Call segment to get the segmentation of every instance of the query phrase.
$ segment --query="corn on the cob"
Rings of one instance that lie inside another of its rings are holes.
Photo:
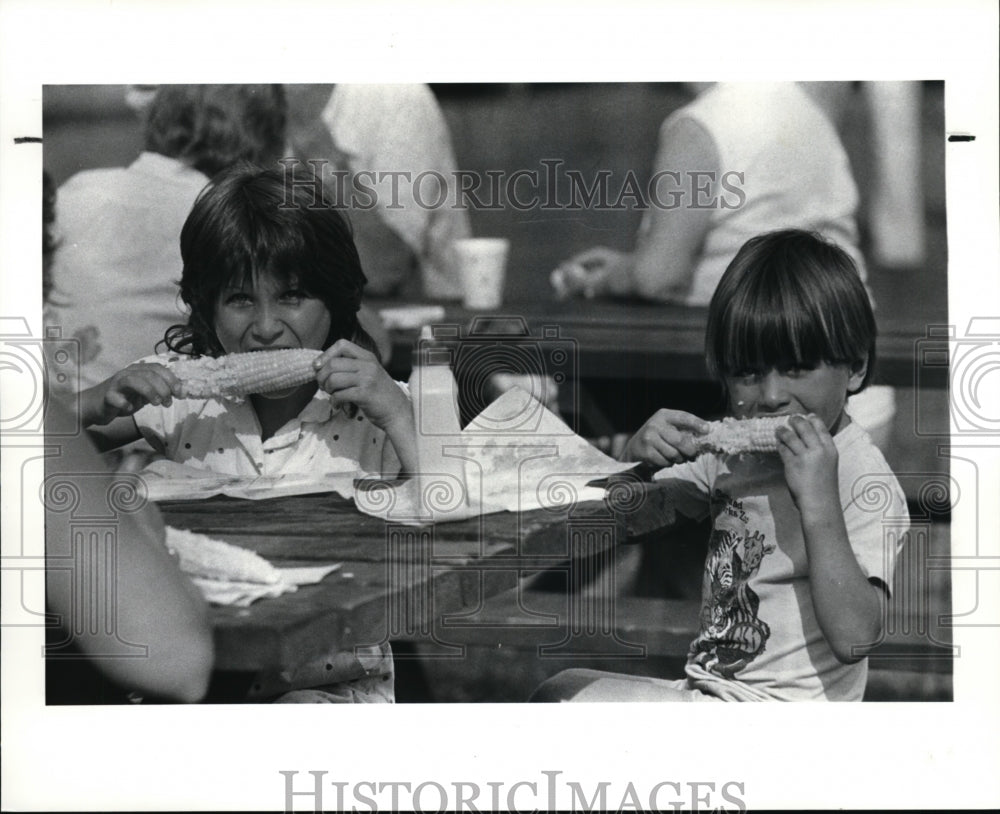
[[[281,581],[281,573],[264,559],[254,552],[216,540],[200,534],[167,526],[166,531],[166,547],[178,556],[181,570],[192,576],[215,580],[269,584],[275,584]]]
[[[320,351],[309,349],[283,349],[272,351],[259,351],[231,354],[220,357],[183,358],[169,361],[167,365],[181,382],[175,394],[180,398],[223,398],[239,400],[246,395],[273,392],[300,385],[312,380],[316,374],[311,364],[320,355]]]
[[[732,455],[754,452],[777,452],[778,445],[775,433],[778,427],[786,425],[790,416],[776,416],[747,419],[724,418],[720,421],[709,422],[709,433],[695,436],[699,452],[711,452]]]

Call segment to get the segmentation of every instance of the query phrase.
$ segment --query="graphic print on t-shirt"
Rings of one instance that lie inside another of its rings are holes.
[[[758,617],[759,597],[749,586],[748,581],[757,572],[764,557],[775,550],[775,546],[766,544],[764,533],[746,528],[747,515],[739,501],[717,490],[713,503],[720,502],[723,507],[715,522],[710,540],[705,569],[705,578],[708,587],[707,596],[702,605],[700,634],[692,645],[693,660],[705,669],[726,678],[732,678],[764,650],[770,635],[770,627]]]

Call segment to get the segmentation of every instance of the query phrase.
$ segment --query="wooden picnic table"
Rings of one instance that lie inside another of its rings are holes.
[[[357,511],[352,501],[329,493],[251,501],[226,497],[160,503],[167,524],[201,533],[256,551],[277,566],[340,564],[340,568],[315,585],[300,586],[297,591],[256,601],[248,607],[212,606],[216,651],[216,671],[246,676],[247,700],[272,696],[284,690],[298,667],[325,653],[395,640],[422,642],[446,655],[459,649],[441,636],[447,626],[476,627],[476,613],[488,598],[513,589],[524,574],[545,570],[563,571],[570,585],[583,574],[602,573],[617,543],[646,534],[662,523],[654,486],[628,478],[606,491],[606,500],[575,504],[564,508],[500,513],[430,526],[413,526],[384,521]]]

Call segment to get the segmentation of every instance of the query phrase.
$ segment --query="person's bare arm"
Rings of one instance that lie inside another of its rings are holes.
[[[128,367],[101,383],[80,392],[77,403],[82,425],[90,431],[91,440],[101,452],[116,448],[137,440],[142,436],[132,416],[146,404],[170,406],[177,381],[176,376],[167,368],[159,364],[140,362]]]
[[[815,416],[791,418],[788,426],[778,430],[779,450],[784,466],[786,481],[801,515],[802,528],[808,560],[808,574],[817,621],[836,658],[845,663],[857,662],[865,655],[865,650],[878,641],[881,630],[883,591],[868,580],[851,548],[839,495],[837,480],[838,456],[833,440],[822,421]]]
[[[117,512],[114,557],[106,560],[93,546],[84,545],[78,549],[76,563],[87,570],[113,566],[116,603],[114,609],[115,630],[120,640],[149,648],[145,658],[100,658],[103,636],[97,635],[73,616],[83,604],[74,593],[73,580],[66,570],[53,567],[56,562],[65,563],[74,554],[70,511],[46,510],[47,601],[49,609],[60,617],[63,627],[78,630],[74,640],[84,654],[93,656],[93,665],[122,687],[142,695],[186,702],[197,702],[206,692],[214,658],[212,635],[205,602],[194,585],[182,574],[164,546],[164,526],[158,511],[151,503],[134,512]],[[107,494],[133,485],[122,476],[109,473],[86,436],[82,435],[59,442],[56,454],[45,459],[48,488],[60,481],[73,485],[80,493],[81,504],[102,504],[107,511]],[[52,402],[49,416],[67,409]]]
[[[687,119],[682,119],[663,128],[651,181],[651,206],[641,229],[629,271],[632,290],[643,298],[662,301],[682,300],[688,290],[719,199],[719,157],[710,135],[699,124]]]

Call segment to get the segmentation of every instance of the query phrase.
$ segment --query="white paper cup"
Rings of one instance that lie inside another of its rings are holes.
[[[489,310],[498,308],[502,303],[507,258],[509,251],[510,241],[505,238],[468,238],[458,240],[453,243],[454,256],[462,287],[465,307],[478,310]]]

